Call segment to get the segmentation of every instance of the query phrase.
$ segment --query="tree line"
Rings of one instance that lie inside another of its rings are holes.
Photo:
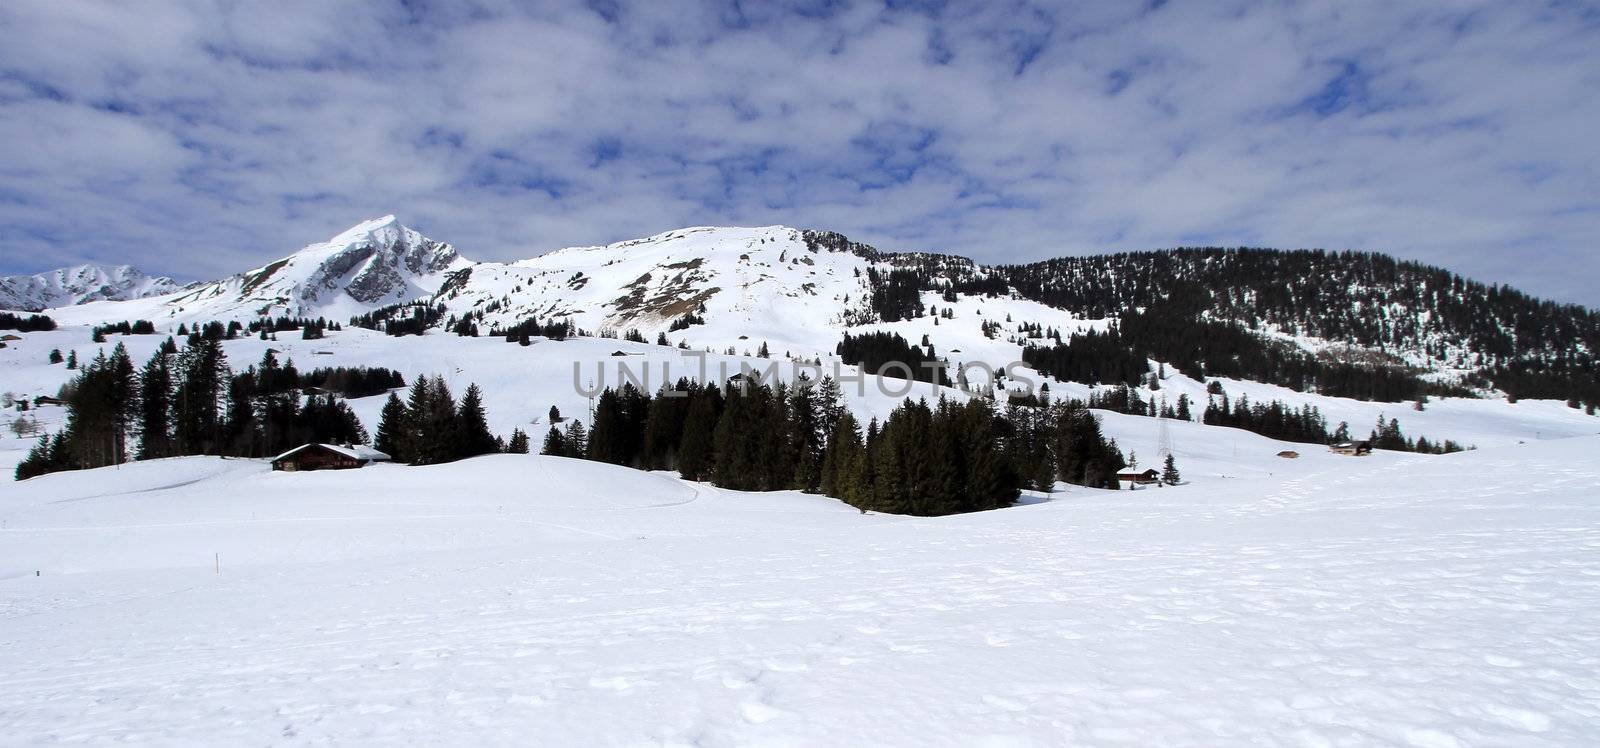
[[[795,490],[832,496],[864,510],[920,515],[939,515],[1009,506],[1024,486],[1049,491],[1057,480],[1097,487],[1117,487],[1116,474],[1126,463],[1113,442],[1102,437],[1097,420],[1082,402],[1069,401],[1036,407],[1013,405],[1000,412],[989,401],[975,398],[966,402],[911,400],[901,403],[885,421],[870,420],[864,428],[844,405],[837,382],[827,377],[813,386],[751,382],[727,388],[684,380],[651,396],[627,384],[600,392],[590,428],[575,419],[563,427],[552,423],[541,452],[650,470],[676,470],[686,479],[708,481],[720,487],[745,491]]]
[[[932,346],[912,345],[898,334],[891,332],[867,332],[854,336],[846,332],[835,351],[844,363],[856,365],[865,373],[949,386],[950,382],[943,363],[938,357]]]
[[[35,332],[56,330],[56,322],[51,318],[44,315],[32,314],[25,316],[15,314],[8,312],[0,312],[0,330],[16,330],[20,332]]]
[[[1277,400],[1264,403],[1251,401],[1247,396],[1240,396],[1236,402],[1231,401],[1227,394],[1218,387],[1211,393],[1201,421],[1208,425],[1240,428],[1278,440],[1307,443],[1330,444],[1352,441],[1349,425],[1341,421],[1331,433],[1326,419],[1317,407],[1307,405],[1297,408]],[[1374,448],[1398,451],[1439,454],[1462,451],[1463,447],[1455,441],[1447,439],[1436,443],[1422,437],[1412,440],[1405,437],[1395,417],[1386,421],[1380,416],[1368,439]]]
[[[469,385],[458,403],[441,376],[430,377],[419,377],[412,385],[404,402],[396,393],[391,392],[381,412],[373,443],[374,448],[389,455],[395,462],[416,465],[439,464],[495,452],[528,452],[527,435],[519,429],[514,431],[509,442],[502,441],[490,432],[480,388],[474,383]]]
[[[93,468],[124,462],[186,455],[269,456],[306,442],[364,443],[368,435],[342,398],[329,394],[302,396],[302,379],[291,362],[282,365],[269,349],[259,362],[236,374],[230,367],[219,340],[195,332],[180,350],[170,337],[137,371],[122,343],[79,366],[79,373],[62,391],[68,418],[62,431],[43,436],[17,468],[17,479],[63,470]]]

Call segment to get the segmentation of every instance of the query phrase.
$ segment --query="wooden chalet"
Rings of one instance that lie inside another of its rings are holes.
[[[1160,479],[1158,470],[1152,468],[1148,468],[1143,470],[1125,470],[1118,473],[1117,478],[1120,482],[1126,482],[1138,485],[1146,485],[1158,483]]]
[[[272,470],[289,472],[336,469],[356,469],[373,462],[390,461],[389,455],[362,445],[341,445],[309,443],[288,451],[272,459]]]
[[[1349,456],[1364,456],[1368,455],[1373,451],[1370,442],[1364,441],[1350,441],[1333,444],[1328,447],[1331,453]]]

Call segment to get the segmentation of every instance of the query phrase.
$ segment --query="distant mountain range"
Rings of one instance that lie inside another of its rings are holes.
[[[782,227],[695,227],[605,246],[564,249],[514,263],[474,262],[385,215],[258,268],[221,280],[184,287],[128,269],[79,268],[0,281],[0,300],[22,310],[53,308],[50,314],[68,325],[143,319],[162,325],[275,317],[354,319],[378,328],[405,317],[406,328],[490,334],[557,324],[594,334],[661,336],[702,348],[752,348],[759,343],[800,356],[834,352],[846,330],[898,330],[938,354],[941,332],[905,322],[947,316],[951,325],[978,325],[1000,344],[986,359],[1018,355],[1065,379],[1111,382],[1143,371],[1146,358],[1197,376],[1237,377],[1361,399],[1394,400],[1496,389],[1522,396],[1600,402],[1595,372],[1600,343],[1600,314],[1374,253],[1196,248],[1064,258],[1020,265],[982,265],[962,257],[928,253],[886,253],[831,232]]]
[[[103,266],[86,264],[37,274],[0,277],[0,309],[36,312],[51,307],[69,306],[98,301],[118,301],[163,295],[179,290],[181,285],[165,277],[152,277],[129,265]]]

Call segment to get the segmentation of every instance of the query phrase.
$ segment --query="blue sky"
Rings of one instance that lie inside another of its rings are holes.
[[[1581,3],[880,3],[388,2],[156,3],[12,0],[0,5],[0,272],[31,272],[79,262],[125,262],[188,280],[231,274],[387,212],[476,259],[519,259],[563,246],[606,243],[696,224],[785,225],[834,229],[884,249],[952,251],[990,262],[1197,244],[1373,249],[1433,263],[1557,299],[1600,305],[1600,72],[1600,9]]]

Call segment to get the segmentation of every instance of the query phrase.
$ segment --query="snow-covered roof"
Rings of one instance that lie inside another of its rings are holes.
[[[387,454],[363,445],[344,445],[308,443],[290,450],[273,458],[273,462],[285,458],[311,447],[319,446],[354,459],[369,461],[388,461],[392,458]]]

